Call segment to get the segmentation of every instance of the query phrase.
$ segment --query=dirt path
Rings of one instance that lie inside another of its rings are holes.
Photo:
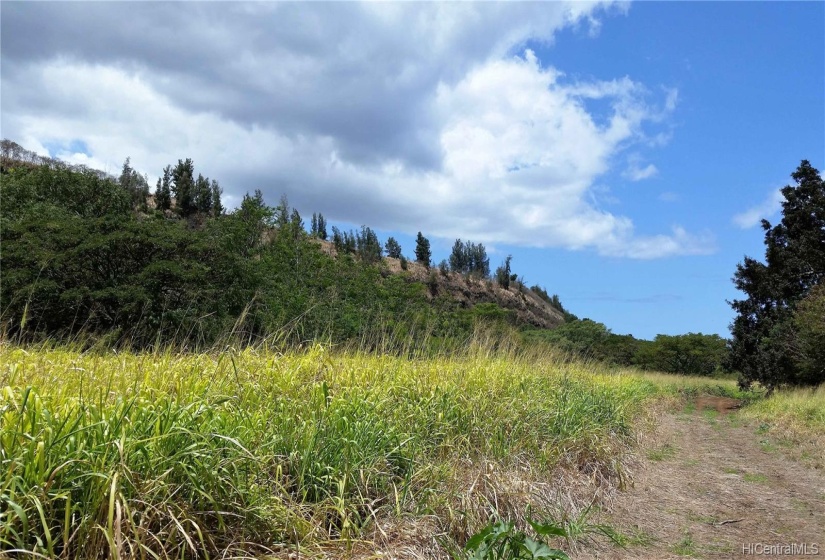
[[[771,554],[776,558],[825,558],[825,472],[811,468],[789,458],[787,449],[764,433],[758,424],[746,422],[736,411],[728,414],[714,410],[667,413],[660,417],[656,428],[644,445],[633,488],[619,495],[602,518],[628,539],[627,549],[603,545],[572,557],[577,558],[605,558],[659,559],[693,557],[700,558],[754,558]],[[765,550],[760,546],[807,544],[807,553],[786,549]]]

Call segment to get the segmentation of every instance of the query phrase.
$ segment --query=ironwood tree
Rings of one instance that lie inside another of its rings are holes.
[[[806,358],[802,349],[810,340],[816,340],[821,336],[822,322],[808,319],[811,308],[816,309],[819,300],[808,298],[825,279],[825,186],[819,172],[804,159],[792,176],[795,184],[783,187],[782,219],[776,226],[763,219],[762,226],[765,233],[765,263],[747,256],[737,267],[733,280],[735,286],[747,297],[729,302],[736,315],[731,327],[732,338],[729,344],[728,367],[740,372],[740,386],[747,387],[757,381],[771,390],[782,385],[814,385],[825,381],[825,366]]]

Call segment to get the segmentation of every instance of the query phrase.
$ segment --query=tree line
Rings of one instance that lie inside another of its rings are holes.
[[[286,330],[296,342],[318,338],[332,341],[367,340],[376,329],[392,332],[398,340],[413,332],[428,333],[434,341],[467,337],[478,320],[509,315],[504,311],[492,315],[484,309],[462,309],[456,302],[427,299],[425,286],[402,276],[381,274],[382,254],[404,259],[399,242],[391,237],[382,245],[371,227],[345,233],[332,226],[332,242],[339,254],[333,258],[315,240],[328,238],[329,229],[324,215],[314,213],[308,231],[299,212],[283,196],[277,206],[268,206],[260,190],[244,196],[238,208],[228,212],[222,205],[220,184],[197,172],[193,160],[186,158],[164,168],[152,195],[147,177],[137,172],[127,158],[118,177],[44,158],[34,159],[7,141],[3,152],[1,225],[3,286],[0,292],[0,321],[6,334],[25,340],[90,338],[142,347],[181,341],[191,346],[208,346],[232,331],[253,340]],[[430,242],[419,231],[414,258],[426,267],[431,265]]]
[[[127,157],[119,177],[41,157],[5,139],[0,145],[2,174],[0,322],[6,334],[26,339],[71,338],[81,333],[143,347],[183,340],[195,345],[210,345],[228,332],[239,332],[253,340],[287,328],[296,341],[318,338],[340,341],[366,337],[378,325],[400,337],[419,330],[444,340],[468,335],[477,320],[508,321],[523,329],[525,339],[558,345],[573,354],[625,366],[707,375],[725,370],[739,372],[741,386],[815,385],[825,380],[825,189],[820,173],[804,160],[792,175],[795,184],[783,188],[782,219],[776,226],[764,220],[765,262],[748,257],[737,266],[733,282],[746,297],[729,302],[736,314],[728,342],[714,334],[658,335],[652,342],[614,334],[603,324],[577,317],[539,285],[530,290],[565,315],[565,324],[553,331],[531,330],[493,303],[462,310],[454,301],[426,298],[427,287],[406,277],[381,273],[383,256],[399,259],[403,270],[408,265],[399,242],[391,236],[383,244],[368,225],[349,232],[330,227],[322,213],[313,213],[309,228],[284,196],[276,207],[267,205],[260,190],[246,196],[232,212],[223,207],[221,184],[195,171],[194,162],[187,157],[165,167],[151,195],[147,177],[137,172]],[[490,280],[507,290],[514,281],[525,290],[525,282],[513,273],[508,255],[492,276],[485,245],[456,239],[449,257],[439,263],[440,270]],[[431,242],[419,231],[415,239],[414,260],[425,267],[432,267]],[[338,255],[329,255],[317,242],[330,240]]]

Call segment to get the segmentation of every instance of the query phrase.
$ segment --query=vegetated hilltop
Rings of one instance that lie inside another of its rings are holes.
[[[463,309],[475,309],[479,315],[487,315],[491,317],[510,315],[514,324],[521,326],[529,326],[541,329],[553,329],[564,323],[566,319],[563,310],[517,280],[505,287],[491,278],[457,272],[444,268],[425,266],[417,262],[409,261],[402,266],[402,259],[384,256],[381,268],[384,273],[399,275],[409,282],[418,283],[427,287],[425,294],[428,301],[446,300]],[[334,246],[331,242],[319,241],[330,255],[336,254]]]
[[[75,339],[79,333],[105,339],[105,345],[157,346],[172,342],[205,348],[230,333],[251,342],[277,335],[298,343],[315,340],[344,341],[427,336],[437,347],[461,344],[479,322],[520,327],[552,328],[565,320],[558,298],[543,300],[519,283],[507,264],[492,281],[486,252],[481,244],[457,242],[451,265],[430,266],[429,242],[420,233],[415,259],[406,259],[394,238],[382,245],[369,227],[343,233],[334,226],[330,237],[322,214],[313,214],[310,229],[284,196],[276,207],[267,205],[260,190],[244,197],[239,207],[228,212],[221,203],[221,184],[196,172],[191,158],[164,167],[152,195],[147,178],[132,167],[128,157],[118,178],[97,171],[38,156],[9,141],[2,141],[2,260],[4,286],[0,298],[0,316],[5,332],[22,340]]]

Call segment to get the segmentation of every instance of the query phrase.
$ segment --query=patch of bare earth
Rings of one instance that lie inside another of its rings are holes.
[[[633,487],[617,495],[598,519],[619,531],[626,541],[624,548],[599,542],[577,554],[574,558],[595,559],[742,558],[768,556],[762,545],[807,545],[807,550],[784,548],[769,550],[777,558],[825,558],[825,473],[788,458],[792,450],[762,431],[757,423],[746,421],[735,410],[735,403],[712,397],[710,402],[698,402],[699,407],[677,413],[667,412],[660,415],[653,431],[645,436]]]

